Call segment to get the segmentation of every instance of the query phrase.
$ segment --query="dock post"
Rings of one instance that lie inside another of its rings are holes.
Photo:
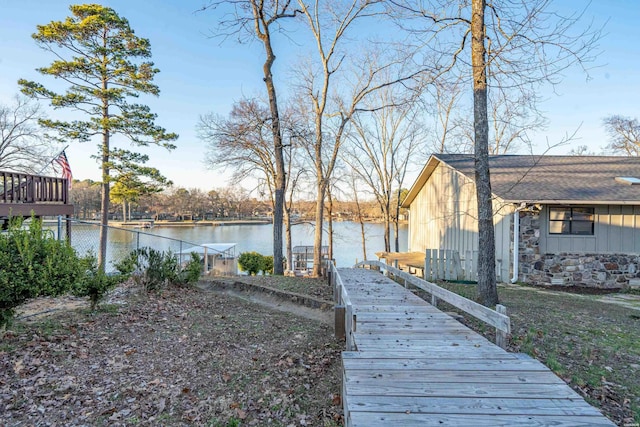
[[[336,338],[343,339],[346,337],[345,318],[345,305],[335,305],[334,308],[334,335]]]
[[[506,332],[496,328],[496,345],[506,350],[508,343],[508,337]],[[502,314],[507,315],[507,311],[506,307],[500,304],[496,304],[496,312]]]

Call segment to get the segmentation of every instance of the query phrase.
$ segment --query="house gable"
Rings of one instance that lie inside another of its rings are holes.
[[[456,250],[464,257],[467,252],[478,252],[478,246],[476,190],[474,181],[450,166],[432,157],[423,171],[421,184],[411,188],[416,192],[405,199],[405,204],[410,202],[409,229],[409,251],[422,251],[429,249],[449,249]],[[507,278],[510,259],[510,219],[505,217],[513,213],[513,206],[505,203],[497,197],[494,202],[494,222],[496,226],[497,258],[500,264],[501,276]]]

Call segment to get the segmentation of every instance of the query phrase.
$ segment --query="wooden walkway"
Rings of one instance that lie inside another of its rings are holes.
[[[352,337],[357,351],[343,351],[343,399],[346,427],[401,426],[608,426],[614,425],[542,364],[528,356],[507,352],[376,271],[360,269],[338,269],[353,310],[354,323]]]

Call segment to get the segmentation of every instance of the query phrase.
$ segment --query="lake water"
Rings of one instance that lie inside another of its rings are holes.
[[[238,225],[181,227],[159,227],[141,230],[122,230],[110,229],[109,236],[107,264],[120,259],[136,247],[149,246],[156,249],[177,252],[190,246],[179,241],[196,244],[209,243],[236,243],[236,254],[249,251],[255,251],[265,255],[272,255],[272,224],[261,225]],[[361,237],[359,224],[354,222],[334,222],[334,258],[338,267],[347,267],[363,259]],[[72,244],[80,253],[90,250],[96,253],[98,240],[98,226],[79,225],[74,223],[72,227]],[[376,259],[375,252],[384,250],[383,224],[368,222],[365,226],[367,259]],[[292,226],[292,246],[313,245],[314,225],[305,223]],[[407,251],[407,226],[401,224],[399,234],[400,251]],[[322,244],[327,244],[326,234]]]

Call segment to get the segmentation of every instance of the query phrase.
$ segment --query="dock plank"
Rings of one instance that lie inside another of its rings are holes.
[[[386,396],[361,396],[355,395],[349,397],[349,412],[405,413],[418,414],[507,415],[552,415],[575,416],[596,416],[601,415],[595,408],[585,402],[582,398],[576,399],[515,399],[474,397],[470,398],[462,397],[435,398],[431,397],[405,397],[401,400],[390,399]]]
[[[476,414],[470,415],[391,413],[356,412],[352,414],[347,424],[352,427],[393,426],[412,427],[451,426],[498,427],[526,426],[531,427],[543,426],[566,427],[587,427],[612,426],[612,423],[602,416],[571,416],[538,414],[534,415],[489,415],[481,417]]]

